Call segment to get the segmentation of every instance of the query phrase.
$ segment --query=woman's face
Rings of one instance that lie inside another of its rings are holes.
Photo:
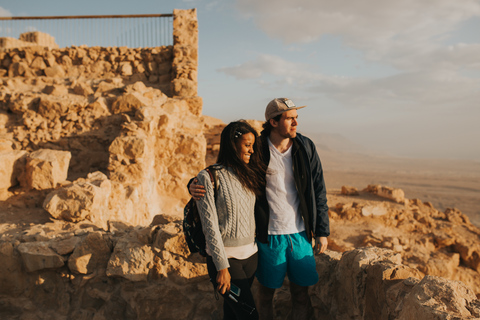
[[[250,156],[254,153],[253,147],[255,142],[255,137],[253,133],[249,132],[242,135],[236,142],[236,147],[239,158],[247,164],[248,164],[250,160]]]

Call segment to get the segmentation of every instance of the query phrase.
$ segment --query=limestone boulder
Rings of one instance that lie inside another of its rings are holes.
[[[61,78],[65,77],[65,71],[62,67],[61,65],[55,64],[54,66],[48,67],[44,69],[45,74],[47,77],[56,78]]]
[[[73,88],[73,92],[78,95],[84,96],[86,97],[90,95],[94,94],[93,88],[84,82],[78,82]]]
[[[341,190],[341,194],[346,195],[359,195],[357,188],[350,186],[342,186]]]
[[[44,70],[47,66],[43,57],[38,56],[36,57],[35,57],[30,65],[31,68],[34,69],[40,70]]]
[[[21,179],[21,175],[25,168],[25,163],[27,152],[18,150],[2,150],[0,153],[0,163],[2,164],[0,167],[0,189],[7,189],[18,184]]]
[[[188,257],[191,253],[187,249],[185,240],[179,224],[174,222],[169,222],[171,223],[159,225],[157,231],[154,236],[153,241],[153,247],[173,253],[184,257]]]
[[[107,240],[104,237],[102,232],[94,232],[88,234],[75,248],[68,260],[68,266],[71,272],[79,274],[90,274],[101,270],[105,270],[111,254],[111,246]]]
[[[23,61],[19,62],[16,62],[12,63],[9,67],[8,75],[11,77],[17,77],[21,76],[28,77],[33,77],[34,75],[32,71],[27,63]]]
[[[48,95],[50,96],[45,96],[40,98],[38,105],[38,113],[45,118],[49,120],[54,120],[66,115],[75,110],[72,110],[72,102],[67,99],[63,99],[59,97],[52,95]]]
[[[377,185],[368,185],[365,191],[378,195],[378,196],[386,198],[394,201],[398,203],[405,203],[405,195],[403,190],[397,188],[393,188],[385,186]]]
[[[389,211],[389,209],[383,202],[379,204],[374,204],[363,206],[361,210],[363,216],[381,216],[386,215]]]
[[[455,250],[459,253],[461,258],[464,263],[474,270],[480,273],[480,244],[476,241],[470,241],[462,239],[459,239],[454,246]]]
[[[76,247],[81,241],[80,237],[73,236],[71,237],[66,239],[52,240],[49,245],[57,254],[62,255],[66,255],[72,253]]]
[[[44,93],[55,96],[63,96],[68,94],[68,88],[64,85],[46,85],[44,89]]]
[[[114,101],[112,105],[112,110],[113,114],[134,112],[142,107],[144,104],[139,97],[138,97],[134,94],[129,93],[121,96]]]
[[[108,209],[108,200],[112,189],[110,180],[101,172],[96,172],[88,175],[86,179],[80,178],[70,185],[55,190],[48,194],[43,204],[43,208],[50,213],[53,218],[74,222],[82,221],[87,219],[105,229],[109,228],[107,222],[109,218]]]
[[[337,290],[336,295],[336,302],[338,305],[334,307],[346,318],[355,319],[362,319],[366,303],[365,287],[367,282],[367,271],[372,264],[384,263],[391,264],[401,264],[401,255],[388,250],[374,247],[357,249],[344,253],[335,270]]]
[[[0,244],[0,295],[17,296],[24,290],[27,285],[25,274],[22,267],[23,262],[19,252],[15,248],[13,244],[9,242],[2,241]]]
[[[122,238],[116,243],[113,253],[108,261],[107,276],[113,277],[113,276],[125,278],[125,279],[136,282],[141,281],[146,281],[154,259],[154,254],[150,246],[134,240],[127,236]]]
[[[419,319],[430,320],[443,319],[447,320],[460,319],[478,319],[480,316],[480,302],[476,297],[472,290],[459,281],[447,280],[443,278],[432,276],[425,276],[417,285],[413,287],[410,293],[406,295],[402,303],[399,307],[400,312],[397,319],[402,320]]]
[[[26,158],[25,180],[28,188],[38,190],[55,188],[60,183],[66,181],[68,174],[68,170],[71,157],[71,153],[68,151],[63,151],[47,149],[40,149],[29,154]]]
[[[49,246],[47,242],[43,242],[34,242],[22,243],[18,245],[17,250],[20,252],[25,268],[28,272],[32,272],[45,269],[56,268],[62,267],[65,263],[63,257],[54,252]]]

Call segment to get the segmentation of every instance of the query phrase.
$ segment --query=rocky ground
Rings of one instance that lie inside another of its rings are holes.
[[[158,216],[151,226],[136,227],[119,224],[110,224],[108,232],[86,221],[73,223],[52,219],[47,212],[38,207],[45,197],[45,191],[16,191],[4,194],[0,206],[0,255],[7,257],[1,282],[10,286],[7,273],[11,268],[18,269],[10,275],[23,278],[13,290],[21,299],[11,300],[0,293],[0,300],[6,311],[2,315],[12,319],[24,319],[16,316],[30,314],[18,309],[33,292],[28,287],[37,287],[39,280],[56,282],[40,293],[34,290],[39,297],[64,290],[52,277],[60,272],[70,278],[69,283],[71,299],[83,294],[97,299],[98,306],[72,305],[66,302],[59,305],[58,317],[62,312],[79,319],[87,319],[89,314],[102,314],[106,320],[118,303],[125,308],[134,308],[123,319],[134,319],[142,315],[146,319],[155,318],[158,309],[143,310],[146,306],[137,300],[152,294],[161,299],[165,299],[162,289],[178,296],[177,290],[187,283],[197,294],[193,304],[205,305],[203,309],[193,308],[173,312],[167,305],[179,306],[176,299],[163,303],[170,318],[210,314],[213,319],[220,317],[219,303],[212,300],[203,262],[197,257],[188,255],[181,234],[181,213],[174,213],[169,216]],[[332,289],[335,276],[344,290],[353,285],[358,279],[341,283],[338,275],[342,267],[363,277],[363,281],[369,282],[366,264],[371,268],[377,264],[394,263],[394,277],[407,278],[414,282],[407,285],[412,291],[418,285],[429,287],[433,281],[437,287],[428,294],[440,295],[438,299],[460,299],[451,291],[470,292],[470,299],[480,298],[480,248],[479,244],[480,230],[469,222],[467,216],[454,209],[448,209],[444,212],[436,210],[431,203],[397,197],[379,192],[380,186],[371,186],[363,191],[352,188],[332,189],[328,191],[332,234],[329,238],[329,251],[317,259],[319,274],[330,283],[319,283],[311,294],[318,319],[342,319],[341,305],[324,296],[341,294]],[[63,270],[63,261],[56,265],[47,265],[32,254],[31,245],[44,244],[63,256],[70,271]],[[288,281],[285,287],[276,294],[277,317],[287,318],[289,311]],[[346,304],[353,304],[359,299],[369,300],[367,291],[343,298]],[[55,313],[44,313],[32,305],[30,315],[35,314],[38,319],[45,319]],[[459,281],[460,287],[452,287],[429,276]],[[14,247],[21,253],[23,263],[8,254]],[[368,310],[357,306],[352,314],[368,314]],[[387,311],[401,318],[400,313],[408,313],[404,307],[396,311]],[[467,304],[466,308],[474,315],[480,311]],[[98,281],[108,283],[107,287],[98,288]],[[130,296],[129,290],[138,290],[138,295]],[[325,315],[325,309],[330,309],[335,315]],[[458,310],[450,310],[446,314],[456,315]],[[84,261],[83,256],[88,253],[93,256]],[[27,273],[19,273],[18,268],[26,268]],[[67,306],[73,309],[68,312],[64,310]],[[398,294],[405,291],[394,291]]]

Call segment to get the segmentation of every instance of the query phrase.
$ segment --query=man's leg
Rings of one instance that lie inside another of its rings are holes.
[[[273,300],[275,289],[270,288],[266,287],[259,283],[258,292],[257,303],[257,307],[259,314],[259,320],[273,320]]]
[[[308,291],[308,287],[298,285],[290,281],[290,289],[292,305],[292,318],[290,319],[297,320],[308,320],[313,319],[313,309]]]
[[[288,246],[288,236],[282,235],[269,235],[268,237],[269,243],[265,243],[257,242],[259,257],[258,266],[256,274],[259,285],[257,293],[257,306],[259,313],[260,319],[270,320],[273,319],[273,299],[275,291],[274,287],[279,289],[282,285],[287,271],[286,251]]]
[[[316,270],[316,263],[311,243],[308,240],[304,231],[300,233],[290,235],[291,243],[291,249],[288,253],[288,277],[290,281],[290,289],[292,305],[292,319],[312,319],[313,315],[313,310],[308,292],[308,288],[318,282],[318,274]]]

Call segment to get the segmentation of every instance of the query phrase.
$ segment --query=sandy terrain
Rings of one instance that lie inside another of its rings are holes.
[[[467,215],[476,226],[480,226],[480,162],[453,160],[415,159],[372,156],[350,153],[342,153],[329,150],[323,150],[319,147],[319,152],[324,169],[327,189],[332,191],[340,189],[344,185],[353,186],[360,190],[364,188],[369,184],[379,184],[404,190],[406,198],[413,199],[417,198],[425,202],[431,202],[438,210],[443,211],[449,207],[458,209]]]

